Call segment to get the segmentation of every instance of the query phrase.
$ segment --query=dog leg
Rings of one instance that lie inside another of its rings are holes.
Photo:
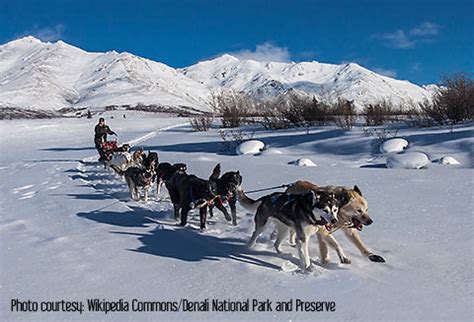
[[[255,245],[256,241],[259,236],[264,230],[268,222],[268,217],[265,213],[265,209],[261,207],[259,207],[256,214],[254,218],[255,226],[255,231],[254,231],[250,240],[248,244],[249,247],[253,247]]]
[[[216,204],[215,204],[218,209],[224,214],[225,218],[227,221],[231,221],[232,219],[229,214],[227,210],[224,205],[223,206],[220,202],[216,202]]]
[[[214,206],[212,205],[210,205],[209,208],[209,215],[211,219],[214,215],[213,214],[213,210]]]
[[[180,208],[179,204],[174,204],[174,209],[175,219],[176,221],[180,221]]]
[[[232,221],[232,225],[236,226],[237,224],[237,219],[236,202],[236,197],[234,198],[229,199],[229,204],[231,211]]]
[[[248,244],[249,247],[254,247],[257,239],[262,232],[263,232],[264,228],[265,227],[256,227],[255,230],[252,235],[250,240]]]
[[[325,240],[325,233],[323,232],[318,231],[317,234],[318,241],[320,252],[320,256],[322,263],[328,263],[330,262],[330,258],[328,250],[328,247]]]
[[[344,227],[343,230],[346,236],[359,250],[363,256],[367,257],[371,254],[372,254],[362,241],[359,234],[357,230],[352,228],[348,228]]]
[[[133,181],[134,180],[127,180],[128,186],[129,186],[129,190],[131,195],[131,199],[135,201],[139,201],[139,196],[137,200],[137,195],[136,186]]]
[[[295,231],[291,230],[290,229],[289,243],[291,247],[292,245],[292,247],[296,246],[296,235]]]
[[[350,264],[351,262],[351,260],[346,257],[341,246],[333,236],[329,234],[327,234],[324,238],[334,250],[336,250],[337,253],[342,264]],[[320,236],[319,234],[318,237]]]
[[[159,179],[158,177],[157,182],[156,196],[158,199],[160,194],[162,183],[163,185],[163,181],[160,177]]]
[[[276,249],[277,253],[282,253],[281,248],[281,244],[284,239],[288,234],[289,229],[286,225],[278,224],[277,223],[275,231],[273,232],[276,232],[276,239],[274,243],[275,251]]]
[[[135,185],[135,189],[136,201],[140,201],[141,197],[141,196],[138,186]]]
[[[248,244],[249,247],[254,247],[257,239],[264,230],[266,225],[266,223],[258,223],[256,220],[256,225],[255,230],[252,235],[250,240]]]
[[[200,213],[200,227],[201,229],[205,229],[206,227],[207,208],[206,206],[199,209]]]
[[[148,200],[148,188],[144,188],[144,201],[147,202]]]
[[[187,224],[187,220],[188,214],[190,210],[191,209],[187,206],[183,207],[181,209],[180,224],[178,225],[183,226],[185,226]]]
[[[349,240],[357,247],[363,256],[368,257],[370,261],[384,263],[385,261],[383,257],[379,255],[373,254],[365,245],[362,241],[359,234],[357,230],[352,228],[343,228],[344,232]]]
[[[309,270],[311,266],[311,262],[309,258],[308,249],[307,237],[301,227],[297,226],[296,229],[296,242],[298,253],[300,260],[300,265],[303,270]]]

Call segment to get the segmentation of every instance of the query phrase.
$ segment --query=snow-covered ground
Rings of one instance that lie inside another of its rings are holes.
[[[311,241],[310,254],[317,266],[311,274],[285,270],[298,262],[295,250],[285,242],[282,247],[286,254],[275,254],[268,232],[258,241],[256,249],[247,249],[246,244],[253,229],[253,218],[238,206],[239,226],[230,226],[217,210],[206,231],[198,231],[198,215],[194,212],[189,227],[176,227],[167,193],[146,203],[131,201],[124,181],[98,164],[92,142],[94,119],[17,120],[0,122],[2,154],[0,161],[1,198],[0,231],[1,258],[0,303],[1,320],[33,319],[39,320],[89,319],[112,320],[226,319],[277,320],[328,319],[349,320],[456,319],[473,320],[473,305],[473,126],[466,126],[450,129],[401,129],[398,136],[410,142],[407,151],[425,152],[433,162],[427,170],[385,169],[386,158],[359,127],[349,133],[332,127],[298,130],[268,131],[257,129],[254,138],[264,142],[267,148],[282,152],[244,155],[223,151],[217,128],[201,133],[193,133],[186,119],[159,117],[148,114],[129,113],[125,120],[117,114],[106,122],[120,135],[119,139],[158,152],[162,161],[187,163],[190,172],[207,178],[217,162],[221,163],[223,172],[240,169],[245,190],[264,188],[303,179],[323,185],[358,185],[367,199],[374,224],[360,232],[369,248],[386,259],[385,264],[371,262],[361,256],[340,231],[334,234],[352,260],[350,265],[339,265],[336,254],[332,253],[333,264],[319,265],[317,239]],[[236,300],[255,299],[277,301],[335,301],[335,312],[284,312],[167,312],[113,312],[53,313],[10,313],[10,299],[41,301],[85,301],[96,298],[111,301],[179,301],[183,298],[195,301],[207,299]],[[289,163],[300,158],[310,158],[318,167],[297,167]],[[454,157],[461,165],[447,166],[436,162],[445,154]]]

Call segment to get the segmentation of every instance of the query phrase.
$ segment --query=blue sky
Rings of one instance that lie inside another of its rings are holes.
[[[443,75],[459,72],[466,72],[472,77],[474,69],[474,0],[433,0],[391,1],[387,0],[333,1],[263,1],[257,0],[221,1],[205,0],[199,1],[183,0],[179,1],[71,0],[14,1],[0,0],[0,44],[30,34],[43,40],[52,41],[59,39],[89,51],[105,51],[109,50],[126,51],[176,67],[182,67],[225,53],[230,53],[240,57],[262,60],[295,61],[314,60],[330,63],[355,62],[383,74],[421,84],[438,82]]]

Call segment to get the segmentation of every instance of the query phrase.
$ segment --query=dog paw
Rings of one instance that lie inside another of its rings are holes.
[[[232,221],[232,225],[235,226],[237,226],[237,222],[236,221]]]
[[[351,264],[351,260],[347,258],[343,257],[345,258],[341,258],[340,262],[343,264]]]
[[[370,261],[375,262],[383,263],[385,262],[384,258],[378,255],[374,254],[370,254],[368,257]]]
[[[308,273],[313,273],[315,271],[315,267],[311,262],[311,264],[306,267],[307,268],[302,269],[303,272]]]
[[[329,257],[325,257],[327,258],[321,259],[321,263],[324,264],[329,264],[331,263],[331,259]]]

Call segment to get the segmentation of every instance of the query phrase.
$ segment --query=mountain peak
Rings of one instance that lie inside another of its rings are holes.
[[[19,45],[38,44],[43,42],[31,35],[29,35],[27,36],[13,40],[5,44],[6,45]]]

